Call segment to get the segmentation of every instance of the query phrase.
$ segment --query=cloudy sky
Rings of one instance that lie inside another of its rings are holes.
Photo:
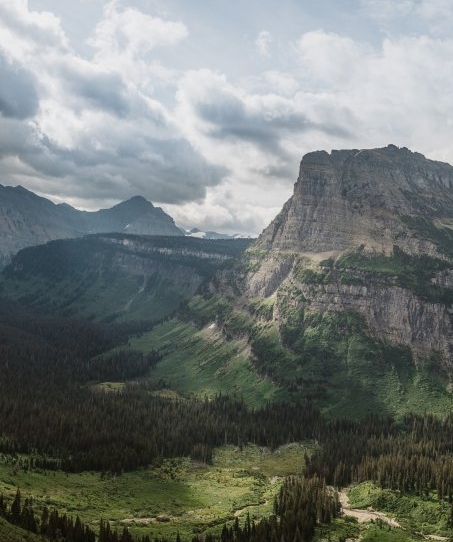
[[[95,0],[0,0],[0,184],[23,186],[56,202],[66,201],[76,207],[91,210],[109,206],[139,193],[163,208],[181,225],[234,233],[259,234],[291,195],[303,154],[317,149],[368,148],[397,144],[422,153],[428,157],[453,163],[453,6],[450,0]]]

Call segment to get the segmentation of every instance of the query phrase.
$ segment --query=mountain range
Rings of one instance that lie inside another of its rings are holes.
[[[453,472],[451,443],[453,394],[453,167],[391,144],[386,148],[309,153],[303,157],[292,196],[258,239],[205,239],[205,232],[193,231],[190,237],[170,228],[171,235],[148,235],[163,213],[139,197],[110,209],[86,214],[47,202],[20,188],[8,190],[22,203],[3,205],[3,225],[27,243],[62,233],[72,236],[21,249],[0,272],[0,405],[2,425],[0,473],[0,540],[38,540],[18,527],[56,537],[67,531],[82,540],[82,523],[99,528],[99,540],[120,540],[113,528],[122,530],[121,540],[135,540],[125,527],[158,540],[262,540],[272,533],[272,540],[399,540],[415,541],[424,538],[451,539]],[[329,488],[338,486],[359,508],[374,507],[376,524],[359,524],[344,517],[323,516],[306,536],[300,534],[326,498],[337,494]],[[65,514],[58,529],[53,505],[80,513],[72,528]],[[308,481],[306,497],[299,491],[282,496],[298,480]],[[383,512],[392,514],[392,527],[380,523]],[[298,506],[289,513],[280,506],[288,501]],[[29,495],[21,508],[19,487]],[[280,488],[278,482],[285,473],[290,475]],[[109,523],[98,521],[108,510]],[[85,529],[86,541],[97,537]],[[319,501],[320,485],[328,489]],[[286,530],[275,530],[287,520]]]
[[[151,213],[164,214],[140,197],[105,211],[80,215],[104,231],[120,224],[120,233],[59,241],[21,251],[3,272],[0,285],[4,296],[39,310],[53,311],[59,314],[120,321],[140,318],[162,323],[150,331],[145,344],[165,352],[150,378],[160,382],[170,382],[179,393],[240,393],[255,405],[271,400],[310,400],[330,415],[362,416],[369,413],[401,414],[409,410],[444,412],[451,403],[453,348],[453,167],[391,144],[386,148],[309,153],[303,157],[292,197],[256,241],[192,239],[181,236],[170,218],[163,218],[175,237],[148,239],[125,232],[144,232],[131,218],[130,208],[144,209],[138,224],[149,223]],[[62,208],[50,204],[51,211]],[[171,342],[161,342],[169,334]]]
[[[125,232],[133,234],[179,236],[183,235],[182,231],[176,226],[172,218],[161,209],[140,196],[136,196],[109,209],[104,209],[94,212],[80,211],[67,204],[56,204],[29,191],[21,186],[13,187],[0,185],[0,265],[8,263],[13,255],[23,248],[44,243],[51,240],[78,237],[88,234],[112,232]]]

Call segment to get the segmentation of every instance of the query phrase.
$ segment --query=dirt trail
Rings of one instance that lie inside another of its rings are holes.
[[[339,491],[339,500],[341,504],[343,513],[346,516],[355,517],[359,523],[364,523],[369,521],[378,519],[393,527],[401,528],[401,525],[393,518],[389,518],[386,514],[369,509],[354,509],[350,507],[348,496],[344,491]],[[424,539],[442,542],[447,542],[452,540],[451,538],[434,535],[425,535],[422,533],[415,533],[421,535]]]
[[[359,523],[365,523],[365,522],[378,519],[386,523],[391,526],[396,527],[401,527],[399,523],[393,518],[389,518],[386,514],[369,509],[354,509],[350,507],[348,497],[346,493],[340,490],[339,495],[339,499],[342,506],[342,509],[345,516],[351,516],[356,518]]]

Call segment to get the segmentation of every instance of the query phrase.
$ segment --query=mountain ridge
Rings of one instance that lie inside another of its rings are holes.
[[[44,243],[51,240],[76,237],[92,233],[126,232],[131,234],[154,235],[184,235],[170,216],[141,196],[135,196],[110,208],[91,212],[78,210],[67,204],[55,204],[49,200],[37,195],[21,186],[13,187],[0,185],[0,265],[5,265],[11,260],[11,256],[23,248]]]

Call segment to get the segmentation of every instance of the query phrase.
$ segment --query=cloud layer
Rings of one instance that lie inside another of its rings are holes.
[[[91,26],[86,44],[68,39],[64,10],[35,11],[27,0],[0,0],[0,184],[22,185],[57,201],[66,201],[83,208],[99,208],[140,193],[165,208],[183,225],[243,233],[259,233],[290,195],[302,154],[317,149],[376,147],[394,143],[421,152],[432,158],[453,162],[450,142],[453,135],[453,42],[447,30],[453,14],[444,0],[358,0],[350,19],[369,30],[369,39],[342,26],[324,28],[322,15],[305,17],[311,24],[286,36],[272,19],[263,20],[261,30],[242,28],[244,53],[234,70],[222,71],[217,66],[228,65],[228,51],[205,47],[209,37],[215,45],[218,34],[230,31],[220,18],[212,21],[202,41],[190,24],[162,4],[161,9],[145,11],[131,0],[104,2],[101,16]],[[281,9],[296,9],[290,1],[278,2]],[[202,10],[202,3],[195,2],[192,8]],[[295,14],[304,20],[301,7]]]

